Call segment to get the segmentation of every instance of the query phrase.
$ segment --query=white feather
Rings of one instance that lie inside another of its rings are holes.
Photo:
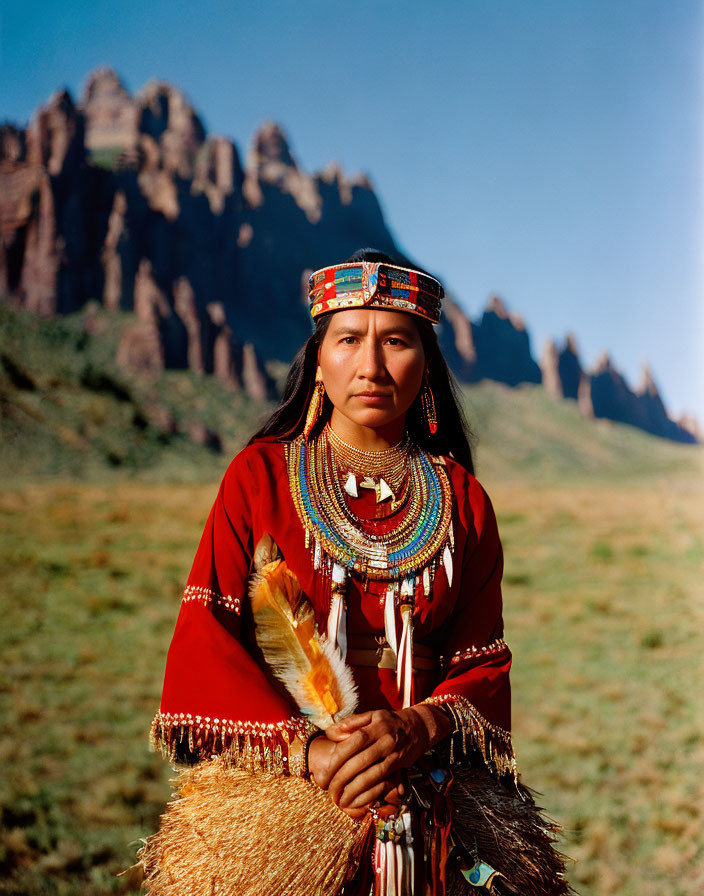
[[[412,651],[413,634],[412,621],[412,607],[405,603],[401,607],[402,623],[402,632],[397,663],[397,686],[403,701],[403,707],[406,708],[411,705],[413,652]]]
[[[335,592],[333,595],[327,623],[327,633],[329,642],[338,647],[343,659],[346,657],[347,647],[346,624],[346,612],[344,600],[341,593]]]
[[[395,594],[393,584],[386,592],[384,608],[385,637],[395,656],[398,654],[398,643],[396,627]]]
[[[395,847],[396,877],[396,892],[398,896],[402,896],[403,892],[404,873],[404,856],[403,858],[404,847],[400,844],[396,842]]]
[[[386,860],[386,893],[390,896],[396,896],[396,858],[395,845],[390,841],[385,842]]]
[[[414,863],[414,856],[412,830],[412,817],[410,811],[405,811],[402,816],[404,824],[406,841],[405,857],[406,863],[405,875],[407,884],[406,892],[405,896],[414,896],[414,882],[415,878]]]
[[[321,565],[322,553],[321,545],[317,539],[314,542],[314,569],[319,569]]]
[[[452,587],[453,573],[453,566],[452,553],[448,544],[443,551],[443,562],[449,587]]]
[[[380,858],[378,875],[380,879],[380,896],[387,896],[387,854],[384,843],[380,843]]]

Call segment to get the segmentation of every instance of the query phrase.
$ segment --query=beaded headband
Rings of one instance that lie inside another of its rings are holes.
[[[443,286],[435,278],[412,269],[382,263],[354,262],[321,268],[309,277],[309,297],[311,317],[315,318],[320,314],[352,308],[365,307],[402,311],[418,315],[434,323],[438,323],[440,318],[441,301],[444,296]]]

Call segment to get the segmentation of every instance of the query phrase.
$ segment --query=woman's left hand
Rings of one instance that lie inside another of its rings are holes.
[[[326,730],[326,737],[336,744],[329,759],[324,779],[317,783],[328,790],[334,801],[342,808],[366,805],[377,797],[380,783],[391,781],[400,770],[411,765],[431,747],[449,733],[451,726],[447,716],[435,707],[428,705],[421,705],[397,711],[377,710],[352,716]]]

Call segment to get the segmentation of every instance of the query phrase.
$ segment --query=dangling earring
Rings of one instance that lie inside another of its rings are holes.
[[[325,393],[325,388],[322,379],[316,376],[315,386],[311,398],[303,432],[304,438],[307,442],[311,432],[315,426],[322,412],[323,406],[323,400]]]
[[[422,417],[429,431],[430,435],[434,435],[437,431],[437,421],[435,404],[433,395],[426,372],[424,384],[421,394]]]

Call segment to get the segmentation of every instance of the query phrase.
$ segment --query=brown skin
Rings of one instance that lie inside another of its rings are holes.
[[[376,710],[351,716],[338,725],[328,727],[324,737],[318,737],[310,744],[309,767],[314,780],[320,787],[328,790],[336,803],[352,817],[360,817],[371,804],[378,800],[391,806],[399,806],[404,795],[399,772],[411,765],[429,749],[449,735],[451,728],[450,720],[441,710],[431,705],[421,704],[395,712],[390,710]]]
[[[318,355],[318,376],[322,378],[328,397],[334,406],[330,422],[335,432],[345,441],[363,450],[379,451],[399,442],[404,434],[406,413],[420,391],[425,371],[426,360],[419,334],[411,314],[373,309],[351,309],[335,313],[327,329]]]
[[[378,451],[398,443],[403,437],[407,412],[420,390],[426,368],[425,354],[412,314],[375,309],[348,309],[334,314],[319,350],[318,371],[333,407],[330,425],[343,440],[363,450]],[[402,803],[403,792],[399,774],[450,733],[452,723],[438,707],[421,704],[398,711],[378,710],[357,714],[330,728],[310,744],[309,767],[314,781],[329,792],[337,804],[352,817],[360,817],[373,802],[379,801],[391,808]]]

